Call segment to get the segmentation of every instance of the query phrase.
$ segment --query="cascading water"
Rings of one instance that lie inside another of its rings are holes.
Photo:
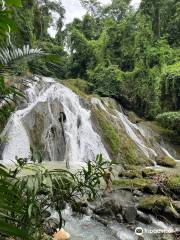
[[[30,155],[30,145],[37,147],[38,144],[41,145],[45,156],[45,159],[53,161],[64,160],[77,164],[86,160],[91,160],[95,158],[97,154],[101,153],[105,159],[109,160],[110,158],[106,150],[101,141],[100,137],[93,129],[91,122],[91,111],[82,106],[79,96],[78,96],[66,87],[50,78],[41,78],[43,79],[36,78],[36,82],[30,84],[30,86],[26,91],[28,101],[28,105],[25,109],[16,111],[11,117],[5,129],[2,134],[8,138],[8,141],[5,145],[2,154],[2,158],[5,163],[8,163],[14,160],[16,156],[26,158]],[[64,115],[64,119],[60,118]]]
[[[157,166],[155,160],[158,156],[159,155],[165,155],[171,157],[171,158],[176,160],[163,145],[163,142],[162,144],[157,141],[155,137],[156,134],[153,132],[154,135],[150,141],[149,142],[149,138],[152,134],[148,128],[144,128],[144,126],[132,123],[124,113],[121,106],[120,105],[111,111],[108,110],[109,105],[108,101],[104,100],[104,102],[97,98],[92,98],[91,102],[92,104],[97,106],[108,114],[114,119],[115,119],[121,123],[121,124],[124,128],[127,134],[132,141],[136,144],[139,149],[144,155],[152,160],[155,166]]]
[[[22,109],[15,112],[10,119],[2,134],[9,140],[0,145],[0,158],[7,164],[15,160],[16,156],[26,158],[30,157],[30,147],[37,149],[43,153],[43,159],[50,161],[66,161],[76,165],[86,160],[91,160],[95,158],[97,154],[102,154],[108,161],[110,157],[103,144],[99,135],[93,128],[93,123],[91,117],[91,110],[88,109],[88,104],[68,88],[61,84],[56,82],[52,78],[38,77],[34,77],[34,81],[28,81],[29,88],[25,91],[27,99],[27,105]],[[147,128],[140,124],[133,124],[124,113],[120,105],[116,105],[111,111],[106,98],[102,101],[97,98],[92,98],[90,103],[97,106],[117,122],[125,131],[128,136],[135,144],[142,154],[155,162],[156,157],[160,155],[166,155],[174,158],[168,151],[166,146],[157,141],[155,135]]]

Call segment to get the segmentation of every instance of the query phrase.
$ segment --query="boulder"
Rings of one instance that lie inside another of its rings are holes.
[[[55,218],[50,218],[47,220],[46,221],[44,225],[44,231],[47,235],[51,236],[55,233],[56,229],[60,228],[59,227],[59,221]]]
[[[122,212],[124,218],[126,222],[131,223],[135,222],[137,215],[137,209],[133,206],[126,206],[128,207],[123,207]]]
[[[122,207],[118,201],[115,200],[117,199],[108,199],[104,201],[103,206],[105,209],[110,209],[115,215],[121,212],[122,211]]]
[[[153,184],[147,185],[144,189],[144,191],[151,194],[157,194],[159,187],[156,183],[151,183]]]
[[[97,215],[104,216],[113,216],[113,213],[111,209],[109,208],[102,207],[98,207],[94,209],[94,213]]]
[[[169,176],[168,181],[167,179],[166,185],[170,190],[179,195],[180,195],[180,175],[172,175],[174,176]]]
[[[172,168],[176,166],[176,162],[173,158],[166,156],[161,158],[160,158],[156,160],[157,164],[158,164],[165,167],[172,167]]]
[[[138,190],[134,190],[133,193],[134,196],[142,197],[143,195],[143,193],[142,192]]]
[[[117,214],[116,219],[119,223],[123,223],[123,216],[121,214]]]
[[[163,213],[163,217],[164,216],[169,220],[173,222],[180,223],[180,215],[172,206],[168,206],[164,209]]]
[[[53,236],[54,240],[70,240],[70,234],[68,233],[62,228],[60,231],[56,232]]]
[[[121,178],[124,177],[130,179],[138,178],[142,178],[142,175],[140,171],[136,170],[125,170],[127,171],[123,171],[119,172],[118,176]]]
[[[137,211],[137,218],[136,219],[141,222],[145,224],[152,224],[152,221],[150,217],[144,213],[140,211]]]
[[[108,226],[109,222],[109,220],[107,220],[103,218],[102,218],[99,216],[95,214],[93,214],[92,217],[92,219],[97,221],[98,222],[99,222],[105,226]]]
[[[172,203],[177,212],[180,213],[180,201],[173,201],[173,203]]]
[[[51,215],[51,213],[47,210],[45,210],[42,214],[42,218],[45,219],[50,217]]]
[[[108,197],[109,198],[102,199],[102,204],[97,206],[94,210],[93,208],[94,213],[101,216],[114,216],[120,213],[121,213],[122,209],[122,207],[120,203],[117,199],[112,198]]]

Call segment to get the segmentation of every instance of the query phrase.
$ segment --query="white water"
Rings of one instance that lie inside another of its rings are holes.
[[[70,163],[75,165],[80,164],[84,161],[95,159],[96,155],[102,153],[105,159],[109,160],[110,158],[103,144],[99,135],[94,131],[91,120],[91,111],[85,108],[81,103],[79,96],[63,85],[54,81],[52,78],[41,78],[35,77],[35,81],[29,83],[29,88],[25,91],[28,99],[28,104],[25,109],[16,111],[11,117],[2,135],[7,137],[10,140],[5,145],[2,155],[3,160],[6,164],[14,161],[16,156],[26,158],[30,156],[30,146],[32,143],[32,138],[30,130],[34,129],[35,120],[34,114],[40,113],[44,121],[42,123],[44,129],[39,139],[43,142],[45,151],[49,152],[47,160],[55,161],[59,161],[59,154],[63,155],[61,151],[63,147],[59,139],[62,134],[58,113],[62,111],[66,114],[66,121],[64,122],[65,142],[65,152],[61,160],[70,161]],[[158,142],[152,145],[148,139],[151,134],[142,127],[131,122],[123,112],[118,110],[115,108],[109,111],[110,106],[109,106],[107,101],[102,101],[97,98],[92,98],[90,102],[100,108],[122,125],[129,137],[137,146],[144,155],[154,161],[154,165],[156,165],[154,160],[158,156],[159,152],[172,158],[173,157],[164,146],[161,146]],[[56,138],[55,140],[53,134],[51,131],[52,127],[57,130]],[[36,126],[34,131],[38,131],[42,126]]]
[[[102,154],[105,159],[109,160],[110,158],[106,150],[101,141],[100,137],[93,129],[91,121],[91,111],[81,106],[79,97],[69,89],[63,85],[55,82],[50,78],[43,78],[40,80],[36,78],[37,83],[30,84],[30,88],[26,92],[28,100],[28,107],[22,110],[15,112],[10,119],[2,135],[6,135],[9,139],[8,143],[5,146],[2,156],[5,163],[9,163],[10,161],[14,160],[16,156],[28,158],[30,151],[30,140],[31,136],[29,136],[23,123],[29,114],[33,109],[37,108],[39,103],[46,103],[48,106],[48,112],[43,112],[45,118],[49,118],[52,126],[59,126],[60,124],[55,114],[52,110],[53,101],[56,100],[63,106],[63,110],[66,116],[66,121],[64,124],[66,143],[66,153],[65,158],[74,163],[78,163],[87,160],[91,160],[95,158],[97,154]],[[47,140],[43,139],[46,143],[46,149],[48,150],[51,160],[55,160],[55,147],[51,137]],[[29,125],[33,126],[33,122],[31,119]]]
[[[118,111],[116,111],[119,118],[122,122],[124,126],[126,131],[129,136],[137,145],[143,152],[147,157],[151,157],[152,156],[156,157],[157,155],[157,153],[152,149],[146,146],[145,145],[143,141],[140,137],[138,137],[135,131],[135,130],[139,130],[139,127],[136,125],[130,122],[126,116],[122,113]]]
[[[158,166],[157,165],[155,161],[156,157],[158,157],[159,152],[168,156],[177,161],[179,161],[174,158],[164,146],[163,148],[159,142],[155,142],[156,148],[155,146],[151,146],[148,140],[150,134],[148,129],[144,129],[144,128],[138,125],[131,122],[128,118],[123,112],[121,108],[121,111],[114,109],[114,114],[111,113],[105,108],[109,106],[107,101],[103,102],[100,99],[94,98],[91,101],[91,103],[97,106],[107,113],[113,118],[119,121],[123,125],[125,130],[127,134],[131,139],[137,146],[145,156],[149,158],[154,162],[154,166]],[[153,139],[155,139],[154,136]]]

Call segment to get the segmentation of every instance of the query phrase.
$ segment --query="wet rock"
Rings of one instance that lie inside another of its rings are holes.
[[[172,168],[176,166],[176,161],[170,157],[166,156],[161,158],[160,158],[156,160],[157,164],[161,165],[162,166],[168,167],[172,167]]]
[[[143,178],[150,178],[157,175],[158,174],[162,172],[159,170],[157,170],[153,168],[146,168],[142,170],[142,174]]]
[[[74,202],[71,206],[73,211],[76,212],[83,213],[81,214],[86,214],[88,211],[88,202],[85,200],[82,200]]]
[[[140,171],[136,170],[128,170],[124,171],[119,172],[118,176],[121,177],[119,178],[123,177],[131,179],[138,178],[142,178],[142,175]]]
[[[103,207],[107,209],[110,209],[115,215],[121,212],[122,211],[122,207],[119,202],[118,202],[114,199],[110,199],[106,200],[103,204]]]
[[[157,184],[153,183],[154,184],[147,185],[144,189],[145,192],[153,194],[157,194],[159,187]]]
[[[113,213],[111,209],[108,209],[104,207],[97,207],[94,211],[95,214],[102,216],[113,216]]]
[[[129,223],[133,223],[135,220],[137,216],[137,209],[135,207],[131,206],[126,206],[128,207],[123,207],[122,213],[125,220]]]
[[[104,219],[97,215],[93,214],[91,218],[94,220],[98,221],[99,222],[105,226],[108,226],[109,222],[108,220]]]
[[[42,218],[45,219],[50,217],[51,215],[51,213],[47,210],[45,210],[42,214]]]
[[[180,201],[173,201],[173,205],[178,213],[180,213]]]
[[[151,224],[152,222],[152,221],[149,216],[142,212],[138,211],[137,212],[137,218],[136,219],[141,222],[147,224]]]
[[[142,192],[138,190],[134,190],[133,193],[133,195],[140,197],[144,196],[143,195],[143,193]]]
[[[116,216],[116,220],[120,223],[123,223],[123,216],[121,214],[117,214]]]
[[[138,236],[138,240],[144,240],[144,237],[142,236]]]
[[[152,211],[156,209],[154,208],[156,208],[163,211],[163,210],[165,207],[170,205],[170,199],[168,197],[160,195],[151,195],[149,196],[143,197],[139,199],[139,201],[138,208],[146,211]]]
[[[176,238],[174,238],[172,234],[163,234],[165,235],[161,236],[161,240],[176,240],[174,239],[179,240]]]
[[[167,181],[166,185],[170,190],[179,195],[180,195],[180,175],[176,175],[174,176],[170,176]]]
[[[55,218],[50,218],[45,222],[44,226],[44,230],[47,235],[52,236],[56,231],[57,228],[58,230],[59,226],[59,221]]]
[[[180,223],[180,215],[173,207],[169,206],[168,206],[164,209],[163,214],[168,220],[169,220],[173,222],[175,222]]]

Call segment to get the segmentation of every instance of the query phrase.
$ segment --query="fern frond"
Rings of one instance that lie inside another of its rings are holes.
[[[30,46],[29,45],[25,45],[21,48],[23,49],[17,48],[15,46],[7,47],[3,47],[0,51],[0,63],[4,65],[8,65],[11,62],[17,59],[29,56],[35,55],[37,56],[44,55],[44,52],[39,48],[34,48],[36,49],[30,48]]]

